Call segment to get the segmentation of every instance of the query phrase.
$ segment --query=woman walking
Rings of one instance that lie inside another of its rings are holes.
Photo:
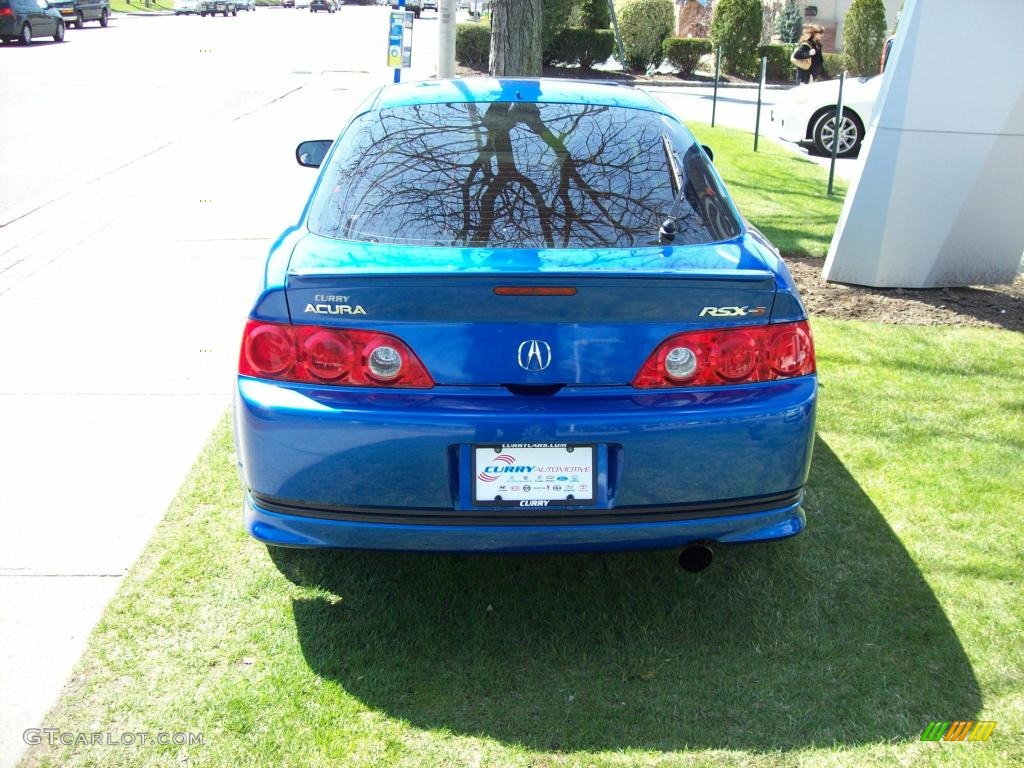
[[[792,56],[797,68],[798,81],[802,84],[828,79],[824,64],[822,48],[823,27],[815,25],[806,25],[797,47]],[[810,62],[806,68],[796,62]]]

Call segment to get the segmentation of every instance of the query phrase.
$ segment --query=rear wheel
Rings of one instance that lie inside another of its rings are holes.
[[[63,22],[64,21],[60,21],[53,36],[53,40],[59,43],[64,41],[65,35],[65,26]]]
[[[103,9],[100,21],[100,26],[104,28],[108,27],[109,19],[109,13],[107,9]]]
[[[29,23],[24,23],[20,32],[19,40],[22,45],[29,45],[32,41],[32,32]]]
[[[864,130],[856,116],[852,111],[844,108],[838,135],[837,157],[850,157],[857,154],[864,136]],[[813,128],[812,137],[815,149],[819,153],[825,155],[831,155],[834,142],[836,138],[835,119],[834,108],[819,117]]]

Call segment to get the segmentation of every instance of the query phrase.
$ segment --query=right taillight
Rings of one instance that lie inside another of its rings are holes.
[[[276,380],[345,386],[433,388],[434,382],[419,359],[403,341],[393,335],[371,331],[284,324],[251,320],[246,324],[241,346],[238,370],[240,375]]]
[[[696,331],[676,334],[661,343],[648,358],[632,382],[634,387],[647,389],[742,384],[777,380],[810,374],[816,371],[812,336],[806,320],[772,325]]]

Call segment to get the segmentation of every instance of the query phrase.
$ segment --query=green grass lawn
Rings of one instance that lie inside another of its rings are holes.
[[[711,147],[715,156],[714,163],[741,213],[764,233],[785,256],[793,254],[825,257],[841,210],[847,187],[845,182],[837,178],[834,185],[834,196],[827,195],[827,172],[812,162],[778,145],[766,137],[762,137],[757,154],[752,152],[753,134],[741,131],[697,123],[687,124],[701,142]]]
[[[785,543],[720,549],[712,568],[695,576],[678,571],[671,552],[562,556],[492,557],[269,551],[244,534],[228,421],[223,422],[96,629],[70,687],[44,725],[69,731],[190,731],[204,734],[202,747],[35,747],[28,765],[367,766],[1021,765],[1024,760],[1024,543],[1019,514],[1024,444],[1024,336],[1003,330],[901,327],[819,320],[815,324],[822,388],[817,445],[807,498],[808,530]],[[928,720],[998,720],[990,743],[921,743],[918,736]]]
[[[1024,542],[1019,513],[1024,445],[1024,336],[1003,330],[905,327],[815,320],[821,390],[819,429],[807,498],[808,531],[784,543],[720,549],[713,567],[695,576],[676,570],[672,552],[572,556],[482,557],[268,550],[244,534],[228,421],[223,422],[96,629],[66,693],[43,725],[65,731],[200,731],[202,746],[35,747],[24,761],[31,766],[676,766],[1019,765],[1024,763]],[[697,126],[742,211],[786,252],[824,255],[841,203],[825,196],[822,170],[766,142],[755,158],[748,133]],[[997,720],[991,741],[977,744],[921,743],[918,737],[928,720]]]

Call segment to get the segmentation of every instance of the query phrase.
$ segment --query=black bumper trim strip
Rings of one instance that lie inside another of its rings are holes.
[[[776,510],[802,502],[804,492],[802,488],[777,494],[716,502],[663,506],[618,507],[606,510],[583,509],[576,512],[565,509],[514,508],[489,511],[473,510],[464,512],[437,508],[414,508],[406,509],[363,507],[332,507],[280,499],[250,492],[251,500],[261,509],[278,514],[338,521],[383,524],[509,526],[524,525],[571,525],[661,522],[732,516]]]

